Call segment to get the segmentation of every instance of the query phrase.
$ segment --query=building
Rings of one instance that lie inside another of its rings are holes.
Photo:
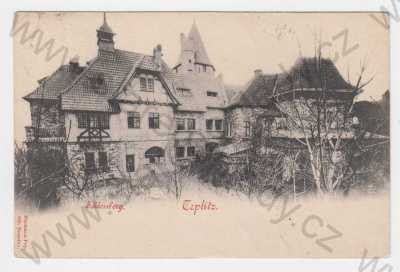
[[[227,100],[221,76],[215,76],[216,70],[209,58],[205,47],[195,23],[193,23],[192,27],[187,37],[182,33],[180,38],[181,44],[181,49],[180,56],[177,63],[173,68],[175,74],[175,78],[174,82],[176,90],[176,95],[181,104],[177,108],[175,114],[177,124],[176,131],[176,144],[177,158],[192,157],[195,153],[201,155],[207,152],[212,152],[215,147],[223,143],[224,135],[224,109],[227,104]]]
[[[209,59],[197,28],[194,23],[188,37],[181,35],[181,55],[176,66],[172,69],[163,61],[161,44],[154,47],[153,56],[117,49],[114,42],[114,34],[104,15],[104,23],[97,31],[98,55],[82,67],[77,59],[72,59],[69,64],[61,66],[52,74],[40,80],[38,88],[23,98],[30,103],[32,126],[26,128],[28,146],[38,143],[65,146],[67,159],[77,172],[83,175],[94,173],[100,174],[107,179],[129,175],[140,175],[149,171],[172,170],[176,161],[183,161],[203,155],[206,151],[210,151],[223,141],[223,129],[224,109],[226,101],[222,81],[215,76],[215,69]]]
[[[322,89],[327,89],[332,105],[350,105],[355,95],[355,87],[345,82],[332,62],[323,58],[320,63],[324,68],[325,85],[321,89],[317,58],[302,58],[286,73],[267,75],[260,70],[256,70],[253,78],[235,95],[227,95],[222,77],[216,75],[216,70],[209,57],[195,22],[187,36],[181,33],[181,52],[176,65],[171,68],[163,61],[161,45],[155,46],[151,55],[117,49],[114,42],[114,33],[104,17],[104,22],[97,32],[98,55],[82,67],[77,59],[72,59],[69,64],[60,66],[53,74],[40,80],[38,88],[23,98],[30,103],[32,126],[26,128],[28,147],[40,143],[59,145],[65,150],[66,158],[76,171],[84,175],[95,173],[111,179],[131,175],[139,176],[150,171],[169,171],[181,163],[215,151],[234,156],[247,150],[256,128],[275,127],[273,138],[284,142],[296,138],[293,130],[288,130],[287,111],[294,104],[319,97]]]
[[[217,148],[216,151],[222,154],[232,176],[236,183],[246,181],[248,176],[252,176],[254,189],[259,191],[268,188],[278,191],[282,189],[295,193],[306,192],[310,187],[320,191],[324,185],[324,190],[333,190],[334,186],[342,186],[346,167],[344,157],[356,156],[356,152],[349,152],[349,140],[354,138],[356,132],[353,126],[353,118],[350,114],[354,99],[360,90],[344,80],[332,61],[328,59],[314,57],[312,58],[299,58],[289,71],[273,75],[264,74],[261,70],[256,70],[253,78],[236,95],[232,97],[225,111],[227,144]]]

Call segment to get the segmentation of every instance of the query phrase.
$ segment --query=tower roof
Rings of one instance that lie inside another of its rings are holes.
[[[213,67],[213,65],[210,60],[203,42],[199,31],[195,22],[194,22],[189,33],[187,37],[186,38],[184,34],[181,34],[181,54],[179,59],[176,65],[177,66],[183,63],[184,63],[184,58],[183,53],[186,51],[192,51],[194,54],[194,62],[197,63],[207,65]]]
[[[212,66],[211,62],[206,51],[205,47],[200,35],[199,31],[195,22],[194,22],[188,36],[188,39],[192,40],[193,48],[193,49],[195,53],[195,62]]]
[[[114,34],[111,28],[108,24],[106,18],[106,14],[104,11],[103,16],[103,23],[98,30],[99,31],[108,33],[113,34]]]

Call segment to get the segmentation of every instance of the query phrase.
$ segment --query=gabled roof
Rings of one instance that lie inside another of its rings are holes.
[[[266,106],[270,104],[272,96],[291,92],[294,90],[310,90],[315,91],[323,89],[330,91],[340,91],[352,94],[356,88],[343,79],[333,62],[329,59],[305,58],[299,58],[292,68],[287,72],[274,75],[262,74],[257,75],[244,86],[241,91],[237,91],[230,100],[229,107],[240,106]]]
[[[84,68],[82,67],[75,67],[71,65],[61,65],[55,72],[49,76],[39,81],[39,86],[31,93],[23,98],[27,100],[36,99],[58,99],[60,94],[77,78]]]
[[[146,55],[134,52],[125,51],[117,49],[113,52],[100,51],[99,55],[82,74],[62,95],[61,105],[63,110],[76,110],[99,111],[105,111],[112,112],[117,110],[114,104],[110,102],[118,93],[121,87],[132,74],[132,69],[140,69],[150,71],[157,73],[163,73],[162,69],[169,69],[165,64],[160,68],[154,61],[153,56]],[[100,86],[94,86],[91,83],[92,78],[100,75],[104,78],[104,84]]]

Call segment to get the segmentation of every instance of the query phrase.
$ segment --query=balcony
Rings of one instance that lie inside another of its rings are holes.
[[[61,141],[65,139],[66,134],[65,127],[42,128],[32,127],[25,127],[26,134],[26,138],[27,142],[31,142],[35,140],[39,140],[45,142]]]

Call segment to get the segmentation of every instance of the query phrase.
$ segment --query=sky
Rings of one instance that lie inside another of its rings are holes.
[[[365,65],[364,80],[373,79],[358,98],[360,100],[378,99],[389,87],[389,31],[373,19],[370,13],[232,13],[210,12],[143,12],[117,13],[107,12],[107,21],[116,34],[115,41],[116,48],[148,54],[152,54],[152,50],[158,44],[162,44],[164,60],[172,67],[178,60],[180,49],[180,33],[187,34],[194,22],[198,27],[210,59],[216,69],[216,75],[222,74],[225,83],[231,85],[243,85],[252,78],[255,69],[262,69],[264,73],[273,74],[289,69],[299,56],[313,56],[316,44],[323,44],[323,56],[333,58],[337,67],[345,79],[356,83],[363,62]],[[37,80],[49,75],[63,63],[68,62],[70,58],[78,55],[81,65],[97,55],[96,32],[103,20],[103,12],[19,12],[14,22],[14,34],[9,36],[14,37],[14,72],[15,140],[20,143],[24,138],[24,127],[30,125],[29,103],[21,98],[28,94],[38,86]],[[47,49],[39,50],[43,46],[54,44],[50,56],[60,49],[60,53],[47,58]],[[28,25],[24,41],[22,31],[16,31],[24,24]]]

